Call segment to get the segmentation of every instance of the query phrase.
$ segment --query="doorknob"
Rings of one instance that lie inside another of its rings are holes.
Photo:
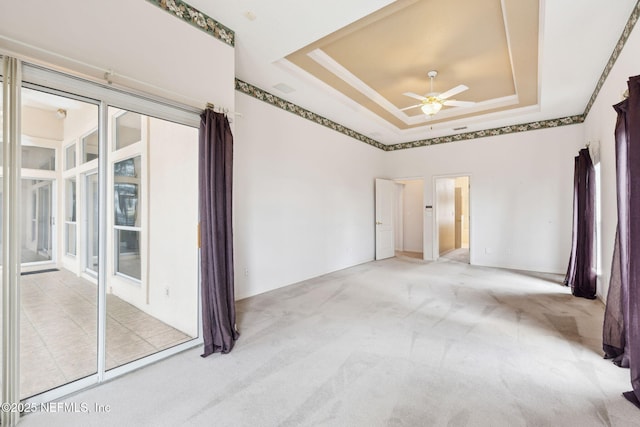
[[[378,221],[376,221],[376,225],[382,225],[382,222]]]

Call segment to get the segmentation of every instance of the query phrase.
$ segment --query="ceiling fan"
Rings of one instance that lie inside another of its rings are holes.
[[[399,111],[403,111],[415,108],[419,106],[425,115],[432,116],[439,112],[443,106],[460,107],[468,107],[474,105],[476,102],[464,101],[460,101],[447,99],[453,96],[469,89],[466,85],[459,85],[449,90],[442,93],[433,92],[433,80],[438,75],[437,71],[433,70],[427,74],[430,79],[430,84],[431,92],[423,96],[410,92],[403,93],[404,95],[421,101],[421,103],[404,108]]]

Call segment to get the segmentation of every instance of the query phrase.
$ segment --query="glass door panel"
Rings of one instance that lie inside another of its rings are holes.
[[[11,134],[12,153],[5,160],[8,166],[21,159],[11,175],[0,176],[0,237],[3,233],[1,217],[9,217],[17,239],[8,260],[22,261],[22,270],[4,267],[10,282],[8,303],[13,316],[3,326],[3,331],[17,337],[8,348],[13,349],[3,363],[6,393],[3,397],[12,402],[43,394],[33,401],[47,401],[56,394],[47,392],[68,384],[70,390],[107,379],[132,369],[128,367],[104,374],[108,370],[173,347],[175,352],[198,343],[198,256],[197,241],[198,207],[198,142],[197,115],[162,106],[163,115],[192,125],[187,126],[112,107],[99,111],[97,98],[106,106],[109,99],[125,99],[128,95],[102,88],[85,89],[90,83],[56,74],[56,89],[43,89],[48,83],[39,67],[28,72],[30,65],[10,59],[3,69],[11,72],[22,65],[25,80],[19,96],[12,97],[10,104],[22,112],[13,116],[16,124],[21,119],[20,135]],[[4,192],[1,183],[14,180],[11,190]],[[104,97],[91,95],[94,89],[109,92]],[[139,105],[141,99],[130,98],[124,104]],[[20,72],[15,72],[14,82],[20,81]],[[16,85],[10,85],[12,96]]]
[[[97,373],[97,308],[98,294],[97,281],[83,276],[79,263],[62,262],[40,265],[35,262],[56,261],[56,252],[66,257],[69,252],[77,252],[79,256],[93,259],[97,247],[92,244],[76,246],[76,205],[79,194],[76,190],[77,179],[89,168],[95,169],[95,164],[79,165],[55,161],[56,156],[62,155],[63,149],[98,127],[98,107],[93,104],[29,89],[22,88],[22,139],[31,145],[22,148],[21,215],[21,230],[23,272],[20,279],[20,398],[24,399],[90,375]],[[92,242],[93,234],[78,236],[85,241]],[[59,211],[63,217],[55,221]],[[89,220],[94,221],[94,209]],[[63,108],[67,114],[58,113]],[[66,236],[58,240],[54,236]]]
[[[198,255],[197,247],[198,199],[198,129],[119,109],[109,108],[111,122],[108,151],[109,187],[107,205],[109,230],[106,281],[107,296],[106,307],[106,369],[111,369],[191,340],[198,336]]]
[[[3,173],[2,167],[3,163],[3,149],[0,149],[0,268],[2,268],[3,260],[3,248],[2,241],[3,243],[4,206],[4,192],[2,172]],[[2,73],[3,67],[0,65],[0,143],[1,141],[0,147],[4,147],[4,128],[3,123],[4,119],[3,106],[3,78]],[[3,396],[1,390],[3,390],[3,378],[0,374],[0,399],[2,402],[6,402],[5,396]],[[2,343],[0,343],[0,367],[4,367]],[[2,310],[3,305],[0,305],[0,319],[4,318]],[[3,64],[3,59],[0,55],[0,63]],[[0,320],[0,325],[3,323]],[[4,332],[1,329],[0,332]],[[5,286],[3,282],[3,287]]]

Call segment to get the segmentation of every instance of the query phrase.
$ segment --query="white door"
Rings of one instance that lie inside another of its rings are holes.
[[[395,184],[392,180],[376,179],[375,186],[375,207],[376,241],[376,260],[392,257],[395,255],[395,245],[393,217],[394,201]]]

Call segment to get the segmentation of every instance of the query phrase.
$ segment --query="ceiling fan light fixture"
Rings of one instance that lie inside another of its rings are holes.
[[[426,115],[430,116],[434,115],[440,111],[443,105],[441,101],[434,97],[430,97],[424,101],[421,107],[422,112]]]

